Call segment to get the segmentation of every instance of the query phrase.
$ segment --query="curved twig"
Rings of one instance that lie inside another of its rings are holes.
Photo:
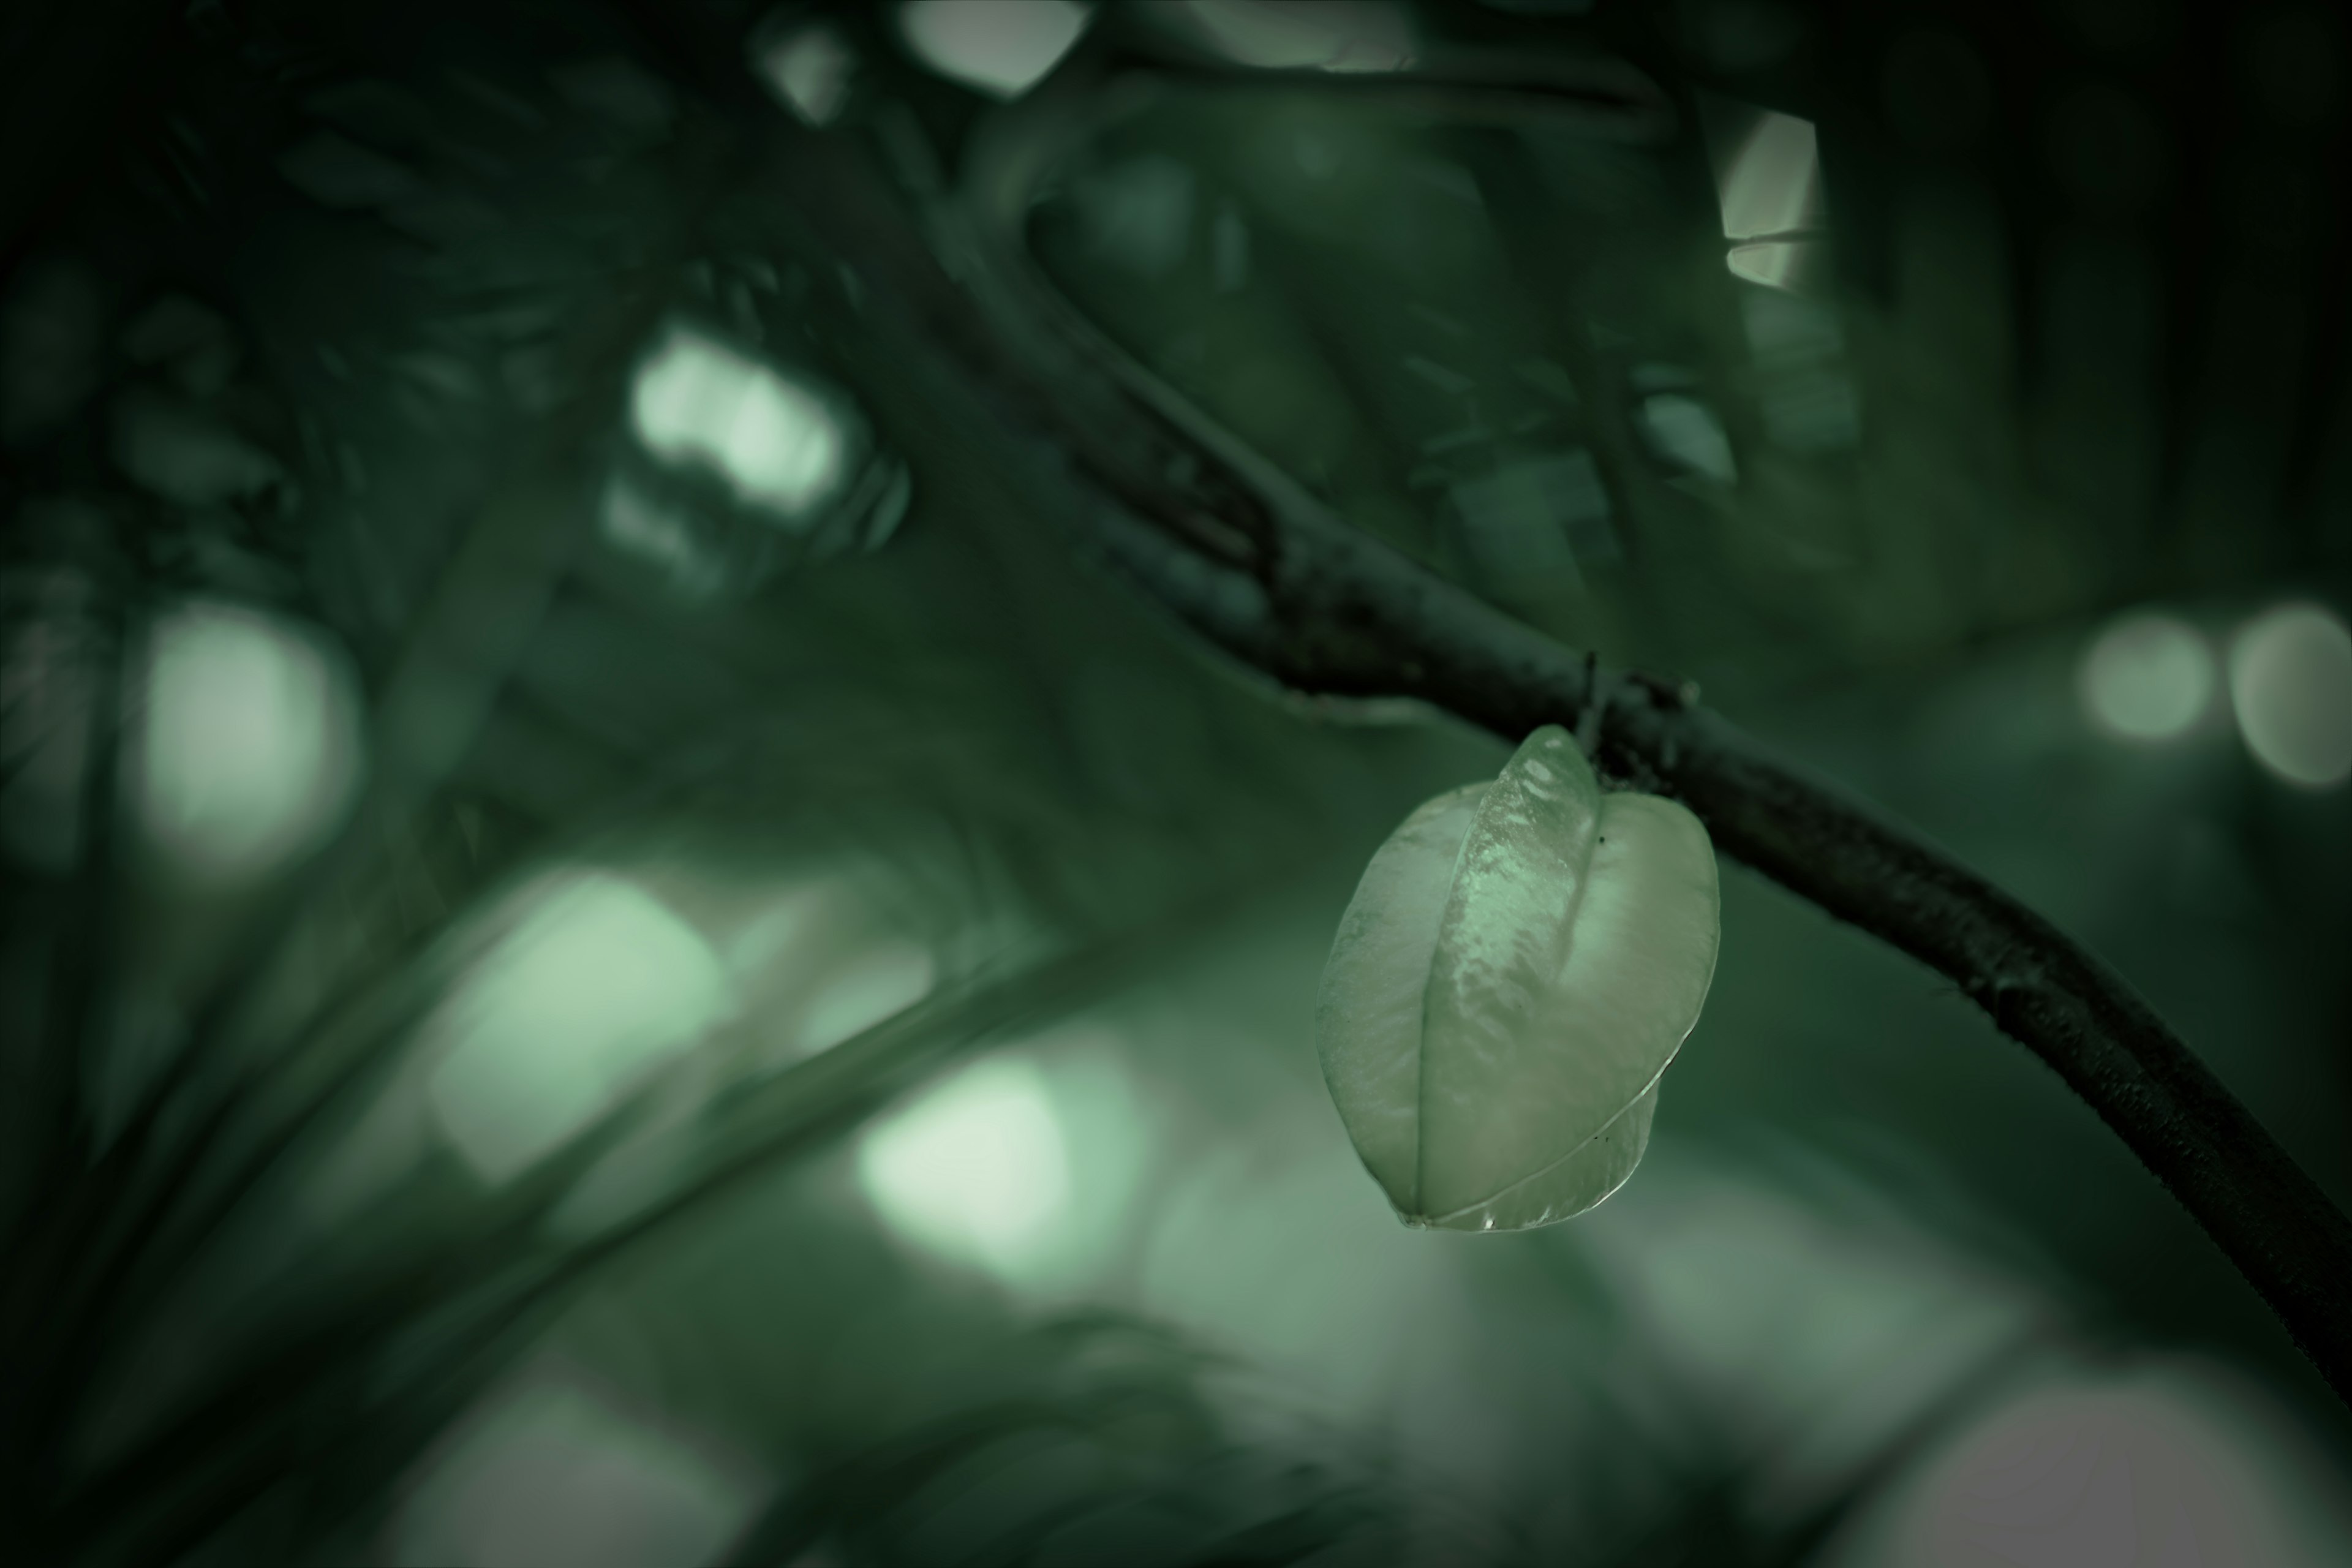
[[[2080,1094],[2199,1221],[2272,1308],[2337,1394],[2352,1402],[2352,1224],[2127,983],[2045,920],[1915,833],[1785,761],[1696,701],[1695,689],[1632,672],[1604,682],[1586,659],[1417,567],[1343,520],[1132,363],[1053,289],[1029,258],[1023,231],[1036,193],[1075,145],[1156,93],[1161,74],[1196,62],[1137,58],[1106,30],[1040,87],[977,131],[958,201],[910,214],[855,139],[775,128],[775,152],[798,245],[856,275],[860,324],[933,399],[1002,433],[1006,465],[1045,507],[1066,510],[1075,489],[1094,545],[1198,634],[1291,689],[1323,696],[1418,699],[1512,740],[1548,721],[1593,733],[1602,770],[1682,801],[1702,817],[1721,851],[1944,974]],[[1323,78],[1332,90],[1377,95],[1379,79]],[[1426,70],[1401,96],[1429,96]]]

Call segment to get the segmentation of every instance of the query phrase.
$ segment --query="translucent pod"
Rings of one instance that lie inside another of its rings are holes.
[[[1713,850],[1703,825],[1678,803],[1640,794],[1605,794],[1566,731],[1549,725],[1530,734],[1495,782],[1450,791],[1418,808],[1374,856],[1345,914],[1324,973],[1317,1018],[1318,1048],[1328,1087],[1359,1153],[1407,1225],[1479,1230],[1520,1229],[1569,1217],[1598,1204],[1628,1178],[1646,1145],[1659,1078],[1699,1017],[1719,945],[1719,895]]]

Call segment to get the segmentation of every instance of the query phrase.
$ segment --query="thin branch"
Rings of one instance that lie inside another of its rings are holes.
[[[1042,85],[980,127],[956,203],[911,212],[864,147],[850,136],[801,132],[769,114],[776,180],[792,197],[783,240],[856,281],[838,295],[857,332],[924,395],[1002,437],[994,447],[1043,510],[1082,515],[1091,544],[1202,637],[1291,689],[1331,698],[1415,698],[1514,741],[1540,724],[1597,717],[1595,761],[1608,773],[1682,801],[1702,817],[1719,850],[1944,974],[2083,1097],[2197,1219],[2262,1295],[2339,1396],[2352,1400],[2352,1225],[2128,984],[2048,921],[1917,835],[1780,758],[1698,702],[1695,689],[1637,673],[1601,679],[1584,658],[1425,572],[1346,522],[1135,364],[1054,290],[1029,259],[1023,229],[1036,194],[1074,148],[1199,62],[1137,52],[1107,25]],[[1433,67],[1406,80],[1263,72],[1260,79],[1375,98],[1385,89],[1422,110],[1454,100],[1432,86]],[[1659,98],[1629,92],[1621,132],[1654,135]],[[1608,112],[1580,99],[1576,113],[1606,126]],[[1476,104],[1494,89],[1475,82],[1454,96]],[[1505,107],[1531,113],[1525,93]]]

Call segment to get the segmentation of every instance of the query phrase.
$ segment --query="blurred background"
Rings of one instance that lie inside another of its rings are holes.
[[[1502,1238],[1404,1231],[1355,1159],[1320,1083],[1308,1031],[1321,959],[1364,860],[1421,799],[1499,767],[1505,746],[1433,713],[1293,700],[1205,650],[1088,556],[992,434],[944,409],[755,151],[786,129],[859,141],[886,198],[937,202],[990,119],[1110,27],[1213,65],[1136,89],[1041,195],[1029,241],[1054,282],[1136,361],[1375,536],[1574,647],[1697,683],[1731,718],[1940,840],[2125,973],[2339,1203],[2352,1201],[2352,328],[2351,27],[2332,5],[2064,0],[1980,23],[1973,7],[1727,0],[746,3],[24,0],[0,17],[0,848],[8,861],[0,1142],[0,1485],[35,1562],[663,1567],[711,1563],[2307,1564],[2352,1562],[2352,1420],[2215,1249],[2082,1103],[1937,976],[1728,865],[1720,968],[1631,1184],[1574,1223]],[[1460,122],[1375,80],[1467,58],[1555,61],[1648,85],[1643,125]]]

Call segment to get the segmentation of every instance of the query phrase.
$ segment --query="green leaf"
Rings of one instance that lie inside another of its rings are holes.
[[[1681,805],[1654,795],[1602,794],[1589,764],[1563,729],[1548,725],[1530,735],[1494,783],[1449,791],[1416,810],[1373,858],[1343,919],[1324,973],[1317,1023],[1318,1053],[1336,1104],[1362,1160],[1407,1224],[1480,1230],[1522,1228],[1569,1217],[1597,1204],[1628,1178],[1646,1145],[1660,1076],[1697,1019],[1713,973],[1719,931],[1719,896],[1713,852],[1704,826]]]

